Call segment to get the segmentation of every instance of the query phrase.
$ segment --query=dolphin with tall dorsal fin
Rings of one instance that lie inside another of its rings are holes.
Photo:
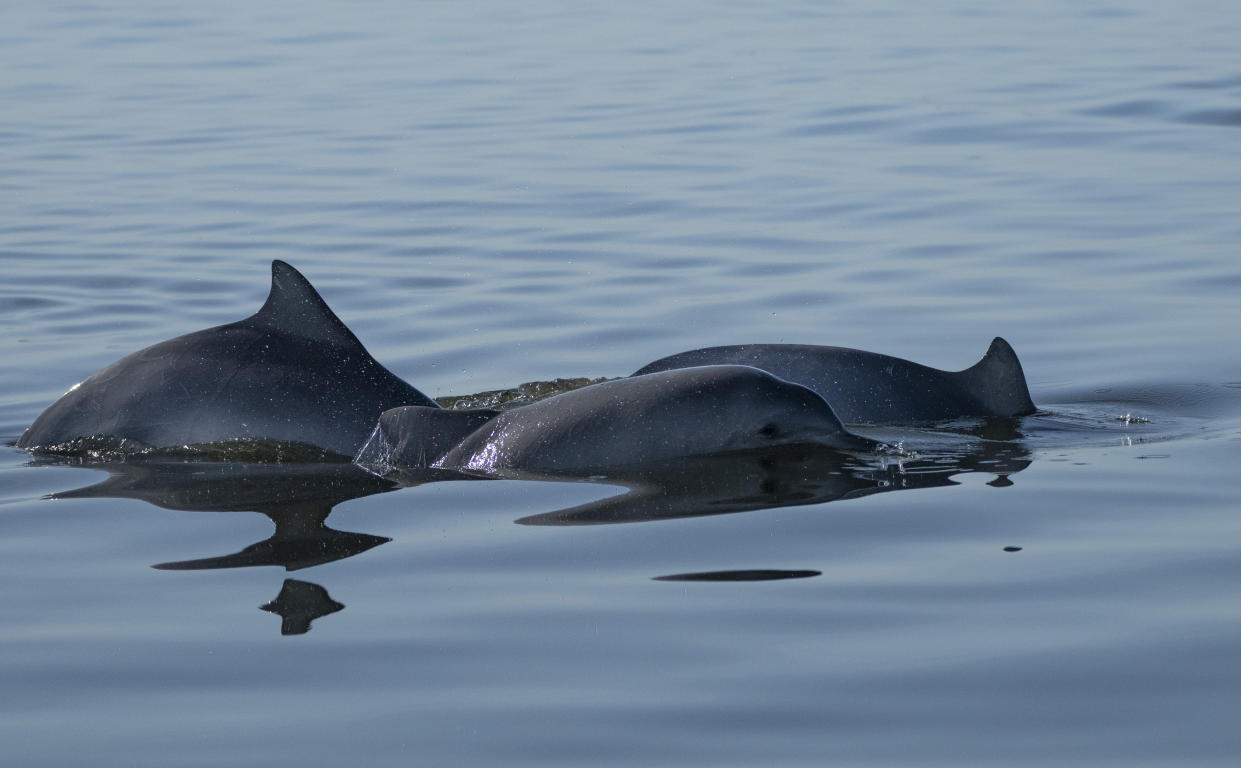
[[[886,355],[839,347],[789,344],[752,344],[704,348],[662,358],[639,369],[633,376],[685,367],[726,364],[749,365],[810,388],[823,397],[845,424],[868,424],[929,422],[972,417],[1010,418],[1034,414],[1037,409],[1030,396],[1021,364],[1009,343],[997,336],[984,356],[977,364],[958,372],[944,371]]]
[[[261,310],[246,319],[170,339],[129,355],[90,376],[49,406],[19,438],[16,446],[41,452],[78,453],[101,443],[118,452],[249,441],[304,445],[336,457],[352,458],[385,410],[402,405],[436,406],[435,402],[379,365],[297,269],[279,260],[273,261],[271,291]]]
[[[688,457],[783,445],[817,445],[860,450],[875,449],[876,442],[847,432],[824,399],[809,389],[750,366],[722,365],[677,369],[594,384],[509,410],[456,410],[402,407],[386,411],[354,462],[380,476],[404,469],[432,468],[498,478],[539,472],[575,476],[603,473],[619,468]]]

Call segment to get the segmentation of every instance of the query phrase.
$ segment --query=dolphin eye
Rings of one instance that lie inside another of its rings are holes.
[[[780,429],[776,423],[768,423],[758,430],[759,436],[768,439],[772,439],[778,437],[780,434]]]

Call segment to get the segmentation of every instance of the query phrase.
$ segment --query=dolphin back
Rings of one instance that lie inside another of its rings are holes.
[[[18,439],[17,447],[47,452],[81,453],[99,444],[121,453],[238,441],[266,441],[305,444],[344,458],[353,456],[384,410],[403,405],[435,406],[434,401],[391,373],[374,359],[301,274],[284,262],[273,261],[270,293],[262,309],[248,318],[164,341],[129,355],[90,376],[49,406]]]
[[[952,373],[891,356],[849,348],[794,344],[751,344],[702,348],[662,358],[639,369],[633,376],[691,366],[730,364],[750,365],[811,389],[824,398],[843,422],[852,424],[928,422],[967,417],[1014,417],[1028,415],[1037,410],[1030,397],[1022,369],[1014,351],[1004,339],[996,337],[982,359],[972,367]]]

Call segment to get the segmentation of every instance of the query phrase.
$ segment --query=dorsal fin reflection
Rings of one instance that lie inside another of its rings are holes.
[[[156,568],[167,570],[194,570],[259,566],[279,566],[292,571],[350,557],[391,540],[386,537],[335,530],[325,523],[333,508],[344,501],[393,490],[398,483],[372,475],[351,464],[335,463],[309,464],[283,464],[259,462],[202,462],[153,457],[90,466],[110,472],[106,480],[88,487],[52,494],[50,498],[133,498],[167,509],[191,511],[249,511],[265,515],[276,527],[271,537],[231,554],[156,564]],[[435,472],[433,479],[446,479],[454,473]]]
[[[261,610],[280,615],[282,619],[281,634],[286,636],[304,634],[309,631],[311,622],[316,619],[343,610],[345,606],[331,598],[326,589],[318,584],[292,579],[286,579],[277,597],[272,601],[261,606]]]

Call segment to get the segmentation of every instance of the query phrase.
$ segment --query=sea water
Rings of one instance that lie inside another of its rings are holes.
[[[739,3],[585,4],[89,3],[6,7],[0,27],[0,539],[0,762],[6,765],[647,765],[1236,765],[1241,701],[1241,521],[1234,467],[1241,456],[1241,63],[1241,13],[1229,4],[1120,1],[1112,4]],[[996,435],[969,424],[879,430],[904,451],[876,458],[869,491],[692,516],[630,514],[593,526],[559,512],[612,502],[625,487],[545,481],[436,482],[385,492],[336,468],[327,480],[306,469],[132,462],[123,467],[40,462],[10,445],[40,411],[77,381],[127,353],[181,333],[240,319],[262,304],[273,257],[299,267],[381,363],[432,397],[462,396],[557,378],[622,376],[663,355],[716,343],[789,342],[854,346],[953,370],[973,364],[997,334],[1016,347],[1041,412]],[[265,507],[259,492],[292,488],[312,500]],[[945,470],[930,461],[948,440],[968,441]]]

